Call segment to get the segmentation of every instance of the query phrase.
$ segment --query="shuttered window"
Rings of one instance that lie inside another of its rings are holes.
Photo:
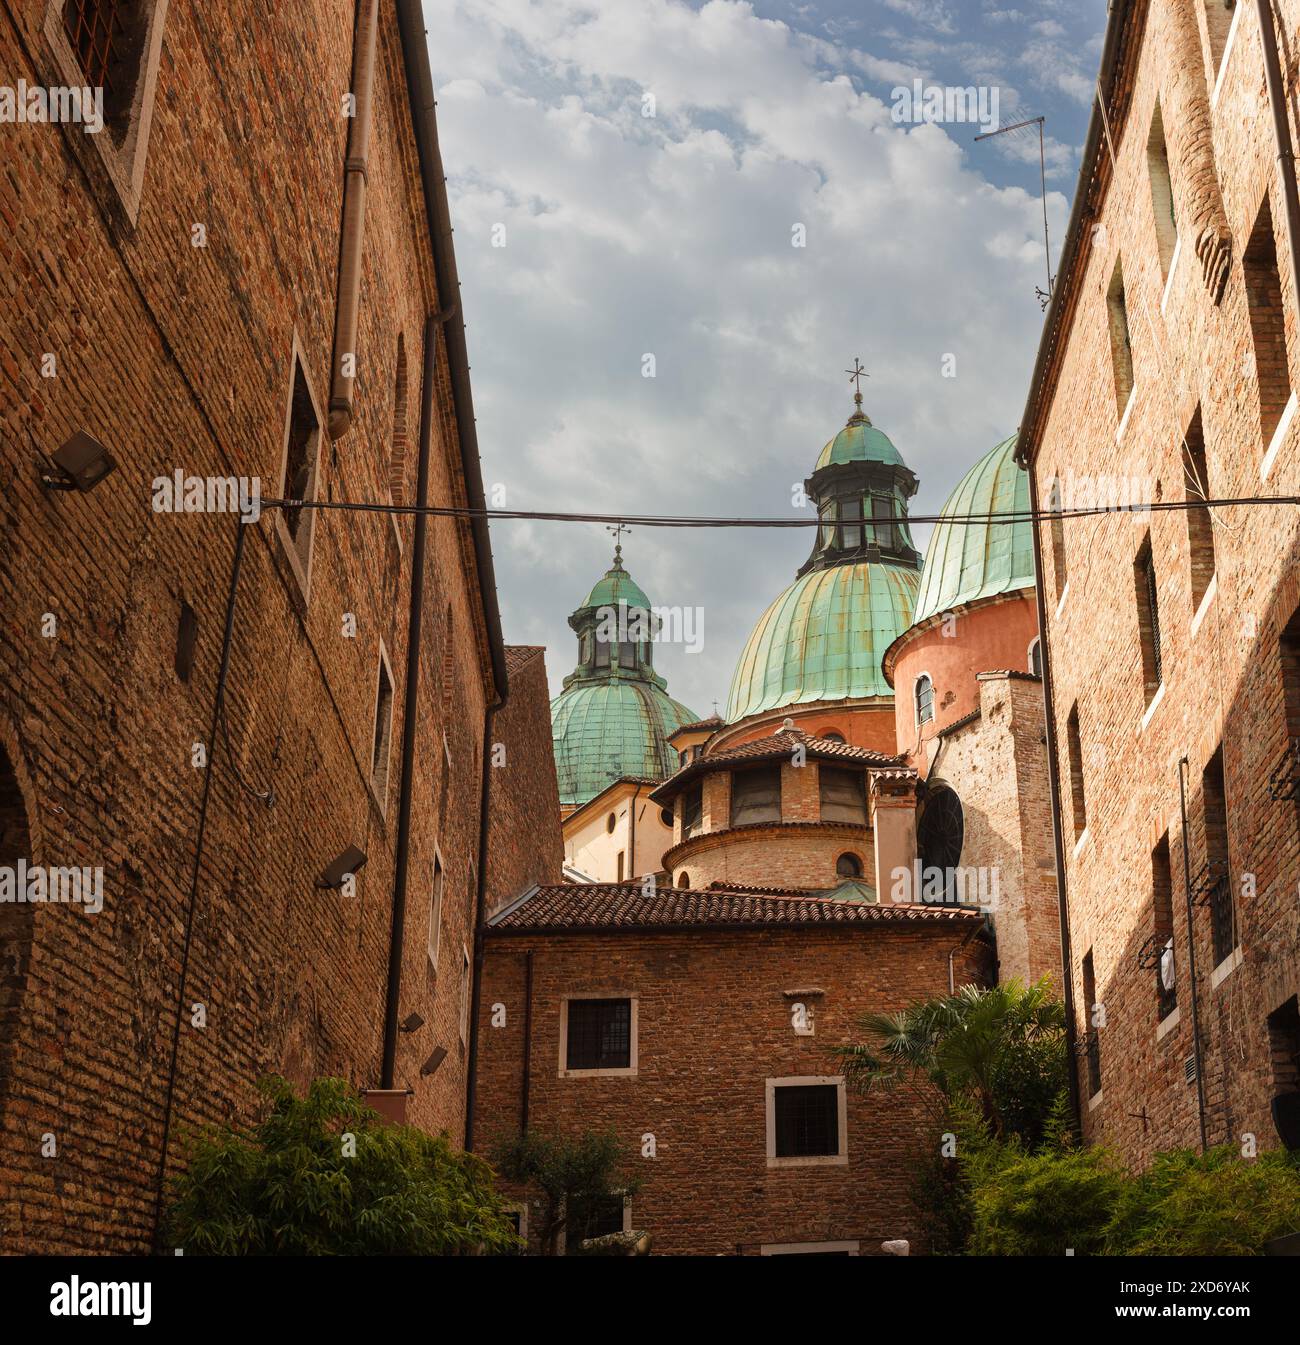
[[[780,787],[780,765],[752,769],[732,775],[731,825],[735,826],[780,820],[781,812]]]
[[[849,769],[820,765],[820,788],[821,820],[847,822],[862,825],[867,824],[867,810],[865,772]]]

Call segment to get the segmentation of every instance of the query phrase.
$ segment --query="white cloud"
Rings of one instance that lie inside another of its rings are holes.
[[[507,507],[614,512],[791,516],[790,492],[852,408],[844,368],[859,354],[870,370],[866,406],[924,482],[916,506],[935,510],[972,460],[1015,428],[1041,321],[1033,287],[1043,282],[1041,201],[1020,189],[995,187],[982,175],[999,161],[973,151],[970,126],[895,126],[884,85],[922,72],[893,52],[834,47],[728,0],[692,8],[672,0],[628,0],[594,7],[583,0],[431,0],[426,6],[486,477],[507,487]],[[705,607],[705,651],[696,658],[668,648],[656,657],[674,695],[702,714],[725,697],[734,660],[755,619],[807,555],[811,533],[636,529],[623,545],[628,566],[655,603]],[[546,643],[553,685],[575,662],[567,616],[608,562],[612,542],[597,525],[501,522],[492,528],[508,640]],[[1063,234],[1065,200],[1049,197],[1054,237]],[[941,360],[955,353],[958,378],[941,378]],[[655,355],[657,377],[640,376],[645,354]],[[506,247],[492,247],[493,224],[506,226]],[[641,116],[644,92],[655,94],[655,117]],[[794,225],[805,226],[807,247],[790,246]]]

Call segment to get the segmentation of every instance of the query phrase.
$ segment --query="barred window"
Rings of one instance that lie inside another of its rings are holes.
[[[568,1001],[566,1068],[570,1070],[603,1069],[625,1069],[631,1066],[631,999],[577,999]]]
[[[833,1084],[779,1086],[775,1090],[775,1154],[777,1158],[792,1157],[832,1156],[839,1153],[839,1115],[838,1086]]]

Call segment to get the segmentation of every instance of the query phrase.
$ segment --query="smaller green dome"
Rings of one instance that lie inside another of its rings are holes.
[[[1014,434],[994,447],[965,474],[943,507],[926,552],[914,619],[916,623],[969,602],[1035,586],[1028,474],[1013,458],[1018,436]],[[1011,523],[942,521],[957,516],[1003,513],[1025,516]]]
[[[590,608],[607,607],[617,607],[621,600],[630,609],[638,608],[648,611],[652,608],[647,597],[622,566],[621,555],[616,552],[614,564],[593,587],[581,606]]]
[[[903,458],[887,436],[872,424],[865,414],[858,409],[839,433],[824,446],[815,464],[814,472],[829,466],[854,462],[873,462],[893,466],[905,466]]]

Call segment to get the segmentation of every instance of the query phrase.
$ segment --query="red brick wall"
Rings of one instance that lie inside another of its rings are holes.
[[[1102,1096],[1085,1109],[1088,1136],[1115,1144],[1136,1163],[1173,1144],[1197,1142],[1196,1091],[1183,1072],[1193,1049],[1179,762],[1186,757],[1192,876],[1205,861],[1200,774],[1223,740],[1229,836],[1243,962],[1224,977],[1213,977],[1209,910],[1192,906],[1209,1141],[1277,1145],[1268,1109],[1274,1090],[1265,1019],[1298,989],[1300,838],[1294,804],[1270,800],[1267,785],[1288,738],[1277,637],[1296,607],[1297,517],[1294,508],[1225,508],[1215,518],[1216,591],[1195,625],[1187,518],[1175,511],[1138,521],[1125,513],[1064,523],[1069,592],[1047,623],[1064,775],[1064,719],[1077,701],[1089,824],[1079,847],[1065,818],[1074,986],[1082,1001],[1081,960],[1091,949],[1107,1024],[1100,1031]],[[1294,279],[1286,260],[1285,214],[1255,6],[1242,6],[1216,107],[1208,103],[1214,79],[1200,33],[1178,27],[1188,8],[1171,0],[1153,0],[1137,62],[1129,114],[1113,127],[1118,168],[1089,232],[1078,299],[1034,463],[1040,500],[1058,475],[1143,477],[1153,498],[1183,499],[1182,437],[1199,407],[1213,497],[1294,494],[1300,487],[1294,420],[1265,478],[1259,378],[1271,350],[1256,353],[1242,259],[1266,193],[1270,194],[1292,388],[1300,371]],[[1151,851],[1167,832],[1171,857],[1179,1016],[1173,1028],[1158,1036],[1154,972],[1138,967],[1138,956],[1154,927]],[[1165,303],[1145,145],[1157,95],[1169,141],[1175,208],[1185,233]],[[1118,257],[1123,257],[1137,391],[1124,433],[1118,437],[1103,291]],[[1147,714],[1132,566],[1149,528],[1157,579],[1164,686],[1160,702]],[[1216,306],[1202,281],[1192,224],[1210,218],[1220,190],[1233,258],[1222,302]],[[1300,23],[1300,3],[1280,0],[1284,49]],[[1057,590],[1047,528],[1041,537],[1049,593]]]
[[[509,902],[534,884],[561,882],[564,853],[559,816],[558,786],[550,728],[549,697],[543,649],[507,647],[507,664],[510,683],[509,698],[493,719],[493,738],[504,750],[504,765],[491,766],[489,816],[488,915]]]
[[[0,469],[8,517],[0,573],[5,624],[0,646],[0,739],[23,784],[35,862],[104,866],[105,908],[95,917],[69,906],[39,909],[0,1105],[0,1242],[13,1251],[140,1250],[148,1243],[202,773],[190,765],[191,745],[208,735],[235,527],[231,516],[151,514],[150,480],[172,472],[259,475],[276,494],[295,330],[324,415],[328,395],[346,123],[338,109],[351,77],[354,6],[347,0],[275,7],[235,0],[216,17],[202,7],[172,4],[167,15],[142,205],[135,229],[125,223],[70,127],[8,126],[0,192],[5,273],[23,292],[0,316]],[[270,1070],[379,1083],[403,704],[412,522],[334,512],[316,519],[312,602],[302,620],[267,517],[248,530],[229,674],[225,737],[219,736],[184,1003],[206,1005],[207,1027],[181,1029],[173,1128],[246,1114],[255,1077]],[[464,1090],[458,947],[470,939],[484,704],[490,689],[481,604],[465,525],[439,518],[429,525],[427,652],[423,660],[402,1014],[418,1009],[427,1025],[399,1041],[397,1084],[414,1088],[411,1117],[421,1125],[461,1132]],[[437,306],[393,6],[383,5],[376,75],[353,430],[321,454],[322,494],[337,501],[386,499],[399,333],[408,358],[408,432],[418,433],[423,317]],[[49,496],[38,485],[34,461],[81,428],[108,444],[120,467],[89,496]],[[52,82],[37,4],[11,9],[0,26],[0,64],[15,81]],[[464,501],[445,358],[440,351],[430,498]],[[369,788],[379,641],[393,666],[395,704],[387,810]],[[354,842],[370,855],[353,897],[312,887],[324,864]],[[434,845],[447,871],[442,964],[435,977],[425,952]],[[197,660],[188,685],[172,669],[181,599],[199,614]],[[437,1042],[452,1054],[431,1079],[417,1070]],[[58,1158],[41,1157],[42,1134],[56,1136]],[[206,225],[207,247],[190,246],[193,223]],[[41,377],[44,352],[56,355],[57,377]],[[356,614],[356,638],[343,637],[344,613]],[[451,674],[443,686],[443,645],[451,640]],[[54,638],[41,633],[44,613],[58,618]]]
[[[836,1075],[840,1068],[826,1048],[857,1040],[856,1019],[865,1012],[897,1010],[917,999],[948,991],[948,955],[967,928],[947,922],[840,932],[703,930],[684,934],[569,937],[489,937],[481,1002],[479,1086],[483,1152],[520,1131],[527,953],[533,956],[528,1124],[552,1135],[613,1126],[644,1189],[632,1201],[632,1227],[652,1233],[657,1253],[756,1253],[763,1243],[860,1240],[864,1252],[877,1251],[883,1238],[919,1236],[907,1195],[907,1162],[930,1137],[920,1114],[904,1093],[847,1099],[848,1166],[773,1168],[766,1163],[765,1079],[804,1075]],[[566,994],[616,992],[638,994],[638,1072],[635,1077],[559,1078],[560,1000]],[[785,990],[823,989],[815,1004],[816,1035],[795,1036]],[[657,1157],[641,1158],[642,1136],[654,1135]],[[491,1027],[493,1004],[504,1006],[505,1026]]]

